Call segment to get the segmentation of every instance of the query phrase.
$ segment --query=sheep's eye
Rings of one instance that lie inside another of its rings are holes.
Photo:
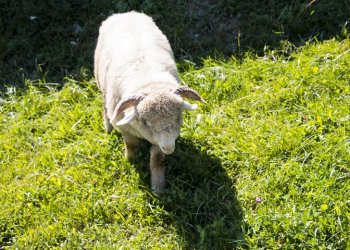
[[[149,124],[145,119],[141,118],[141,122],[144,124],[142,125],[149,126]]]

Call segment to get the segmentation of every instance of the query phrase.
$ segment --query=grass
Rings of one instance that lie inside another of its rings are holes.
[[[182,80],[199,91],[210,104],[186,115],[181,137],[178,141],[175,154],[167,157],[167,170],[168,192],[164,197],[158,198],[150,191],[147,142],[134,162],[130,163],[123,158],[123,144],[119,133],[105,134],[102,123],[102,102],[99,92],[87,75],[81,81],[65,78],[63,87],[41,80],[26,80],[26,89],[8,88],[0,100],[0,248],[70,248],[205,249],[260,248],[265,249],[348,249],[350,245],[350,135],[350,39],[340,41],[334,40],[311,43],[299,48],[285,46],[291,51],[286,57],[284,51],[270,50],[260,57],[247,54],[240,62],[235,57],[225,60],[205,59],[201,67],[189,62],[183,65]]]
[[[81,82],[85,79],[84,74],[92,75],[93,52],[96,44],[98,28],[103,20],[113,13],[118,13],[133,10],[141,11],[152,16],[160,28],[167,36],[173,48],[177,61],[189,60],[200,64],[203,57],[215,57],[236,55],[240,56],[248,51],[255,51],[262,55],[265,47],[272,49],[283,47],[284,41],[289,41],[298,46],[303,44],[311,39],[325,40],[336,36],[344,38],[349,34],[350,9],[349,0],[330,1],[326,0],[304,1],[271,0],[265,1],[247,0],[243,1],[225,0],[206,1],[198,0],[187,1],[185,0],[171,1],[107,0],[94,1],[86,0],[65,0],[61,1],[45,0],[8,1],[0,0],[0,59],[0,91],[3,84],[10,85],[23,86],[25,79],[40,79],[44,78],[51,82],[61,82],[66,75]]]

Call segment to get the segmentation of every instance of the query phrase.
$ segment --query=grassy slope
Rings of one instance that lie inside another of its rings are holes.
[[[201,93],[210,104],[187,116],[175,154],[167,158],[168,193],[160,200],[149,191],[148,155],[147,144],[133,164],[123,159],[123,146],[119,134],[106,135],[102,127],[100,95],[89,79],[80,83],[67,79],[64,88],[59,90],[47,83],[28,82],[28,91],[17,93],[12,88],[6,97],[2,97],[0,115],[0,247],[85,247],[125,246],[132,248],[190,248],[199,247],[220,249],[241,246],[275,248],[320,247],[343,249],[350,246],[350,172],[350,116],[350,39],[340,42],[333,40],[314,45],[308,45],[293,54],[288,60],[278,56],[272,51],[263,58],[246,57],[241,64],[233,59],[226,62],[207,60],[202,68],[188,68],[182,75],[182,79]]]

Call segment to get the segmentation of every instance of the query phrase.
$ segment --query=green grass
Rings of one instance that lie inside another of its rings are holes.
[[[27,80],[25,89],[9,88],[0,100],[0,248],[64,248],[191,249],[273,248],[294,249],[348,249],[350,245],[350,74],[350,39],[341,41],[331,40],[320,43],[313,43],[294,50],[289,57],[282,56],[284,51],[269,51],[262,57],[247,55],[239,62],[234,58],[224,61],[206,59],[200,68],[190,63],[183,65],[182,80],[199,91],[210,104],[186,115],[181,138],[177,143],[176,153],[166,158],[168,191],[164,197],[158,198],[150,191],[148,163],[149,152],[146,142],[137,158],[131,164],[124,159],[122,139],[118,133],[105,134],[102,123],[102,100],[96,87],[88,77],[79,82],[65,77],[63,88],[42,80]]]

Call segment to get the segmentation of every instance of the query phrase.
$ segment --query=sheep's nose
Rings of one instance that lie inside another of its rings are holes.
[[[160,144],[160,147],[163,152],[163,153],[168,154],[169,154],[173,153],[175,149],[175,145],[163,145],[161,146]]]

